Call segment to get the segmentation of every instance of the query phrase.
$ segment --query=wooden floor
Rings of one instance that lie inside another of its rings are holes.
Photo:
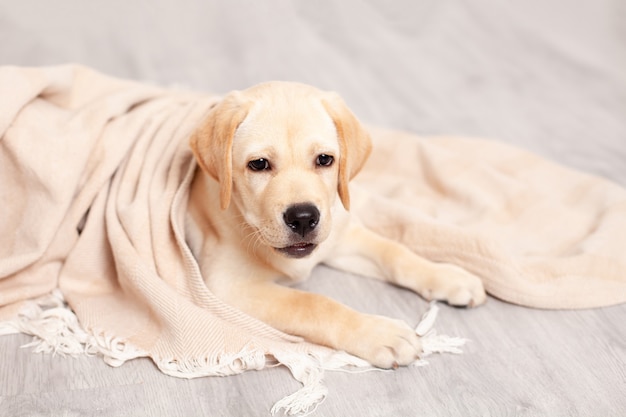
[[[491,298],[485,306],[472,310],[456,309],[443,305],[436,327],[442,333],[471,338],[462,355],[433,355],[427,367],[402,368],[396,371],[357,373],[328,372],[325,379],[330,393],[315,415],[325,416],[625,416],[626,410],[626,305],[585,311],[542,311],[513,306]],[[275,368],[226,378],[212,377],[188,380],[165,376],[147,359],[131,361],[118,368],[109,367],[98,357],[66,358],[44,354],[34,354],[18,347],[31,340],[26,335],[0,337],[2,360],[0,367],[0,416],[267,416],[273,403],[297,389],[298,385],[285,368]],[[329,294],[361,310],[395,316],[416,324],[427,304],[412,293],[359,277],[347,276],[321,266],[304,288]],[[355,299],[353,291],[360,291],[361,297]]]
[[[263,2],[193,0],[138,2],[111,0],[105,2],[24,0],[0,2],[0,64],[45,65],[76,61],[113,75],[221,93],[271,79],[297,80],[339,92],[364,122],[426,134],[454,134],[492,138],[523,147],[569,166],[608,177],[626,187],[626,8],[624,0],[528,0],[509,3],[497,0],[303,1],[276,0],[269,9]],[[392,416],[537,417],[579,416],[626,417],[626,305],[583,311],[546,311],[523,308],[490,299],[486,305],[471,311],[442,307],[436,327],[442,333],[470,338],[464,354],[432,356],[427,367],[355,374],[330,371],[324,378],[330,394],[314,415],[340,417]],[[62,358],[18,348],[31,340],[25,335],[0,336],[0,416],[268,416],[273,403],[299,388],[287,369],[280,367],[231,377],[184,380],[162,375],[149,360],[135,360],[114,369],[96,357]],[[416,324],[428,304],[410,292],[322,267],[302,287],[327,294],[363,311],[384,314]]]

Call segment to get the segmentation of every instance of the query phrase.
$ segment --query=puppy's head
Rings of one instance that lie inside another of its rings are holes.
[[[370,137],[338,95],[324,92],[303,84],[283,82],[273,82],[258,85],[244,91],[231,93],[212,109],[207,118],[191,137],[191,147],[201,168],[220,184],[220,203],[223,210],[233,204],[263,243],[288,256],[297,258],[309,255],[329,234],[332,226],[331,211],[338,195],[346,210],[350,205],[348,183],[361,169],[371,149]]]

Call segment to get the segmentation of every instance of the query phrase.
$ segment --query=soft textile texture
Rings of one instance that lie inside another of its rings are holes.
[[[592,308],[626,302],[626,190],[607,180],[565,168],[525,151],[493,141],[456,138],[420,138],[401,132],[371,129],[375,149],[366,168],[355,180],[353,190],[361,198],[354,210],[369,227],[403,243],[429,259],[456,264],[481,277],[489,294],[509,302],[530,307],[550,309]]]
[[[109,78],[78,66],[33,69],[8,67],[0,69],[0,231],[0,321],[14,316],[22,301],[59,289],[88,333],[120,342],[118,350],[132,346],[134,356],[151,356],[163,371],[177,375],[228,374],[264,367],[266,354],[299,369],[296,364],[330,352],[274,330],[219,301],[207,290],[184,239],[183,226],[188,185],[196,165],[186,143],[191,132],[219,97],[171,90]],[[626,191],[607,181],[569,170],[517,149],[484,140],[449,138],[424,139],[403,133],[373,129],[374,153],[352,188],[353,210],[369,227],[398,240],[433,260],[455,263],[479,275],[492,295],[519,304],[544,308],[587,308],[626,302],[626,266],[623,255],[626,232]],[[301,381],[312,378],[310,373],[299,377]]]
[[[268,344],[287,344],[299,340],[276,331],[220,302],[204,286],[198,267],[184,240],[183,229],[188,186],[196,165],[187,144],[190,133],[219,97],[166,91],[148,86],[113,79],[80,67],[66,66],[40,69],[3,68],[0,73],[2,100],[0,175],[2,187],[0,290],[0,305],[10,313],[16,312],[15,303],[44,294],[58,287],[87,332],[112,336],[133,345],[173,372],[204,361],[213,373],[226,374],[239,371],[235,365],[248,366],[256,361],[220,361],[245,351],[270,354]]]

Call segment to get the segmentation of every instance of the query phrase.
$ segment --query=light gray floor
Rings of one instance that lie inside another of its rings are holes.
[[[491,299],[483,308],[464,310],[443,306],[436,327],[442,332],[471,338],[463,355],[432,355],[428,366],[394,371],[351,374],[336,372],[327,373],[326,382],[331,393],[315,415],[324,416],[626,416],[626,332],[623,325],[626,310],[623,306],[587,311],[543,311],[526,309]],[[3,363],[0,369],[0,416],[50,415],[55,416],[267,416],[273,403],[298,387],[285,369],[275,368],[232,377],[183,380],[162,375],[149,360],[134,360],[118,368],[110,368],[98,358],[64,358],[32,353],[18,346],[30,340],[24,336],[10,336],[2,338]],[[345,276],[329,269],[321,268],[307,288],[322,291],[365,311],[393,315],[415,323],[427,304],[409,292],[358,277]]]
[[[340,1],[275,1],[270,8],[259,2],[176,1],[158,0],[150,2],[59,0],[0,2],[0,64],[39,65],[72,61],[89,65],[113,75],[221,93],[269,79],[297,80],[340,92],[363,121],[424,134],[457,134],[493,138],[520,146],[575,168],[602,175],[626,186],[626,3],[621,0],[529,0],[509,3],[495,0]],[[545,311],[522,308],[490,299],[486,306],[470,311],[443,307],[436,327],[442,332],[472,339],[462,355],[433,356],[429,367],[359,374],[327,373],[326,380],[330,394],[315,415],[334,416],[626,416],[626,305],[583,311]],[[163,375],[147,360],[134,360],[118,368],[110,368],[98,358],[63,358],[31,353],[18,347],[30,340],[24,335],[0,337],[0,416],[267,416],[273,403],[299,387],[283,367],[231,377],[183,380]],[[321,267],[303,287],[328,294],[360,310],[399,317],[415,325],[427,304],[409,292]]]

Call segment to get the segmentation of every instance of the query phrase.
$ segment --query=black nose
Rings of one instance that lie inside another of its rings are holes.
[[[319,210],[312,204],[308,203],[303,203],[301,204],[296,204],[291,206],[284,212],[283,217],[285,224],[294,232],[304,237],[312,231],[313,231],[319,222],[320,216]]]

